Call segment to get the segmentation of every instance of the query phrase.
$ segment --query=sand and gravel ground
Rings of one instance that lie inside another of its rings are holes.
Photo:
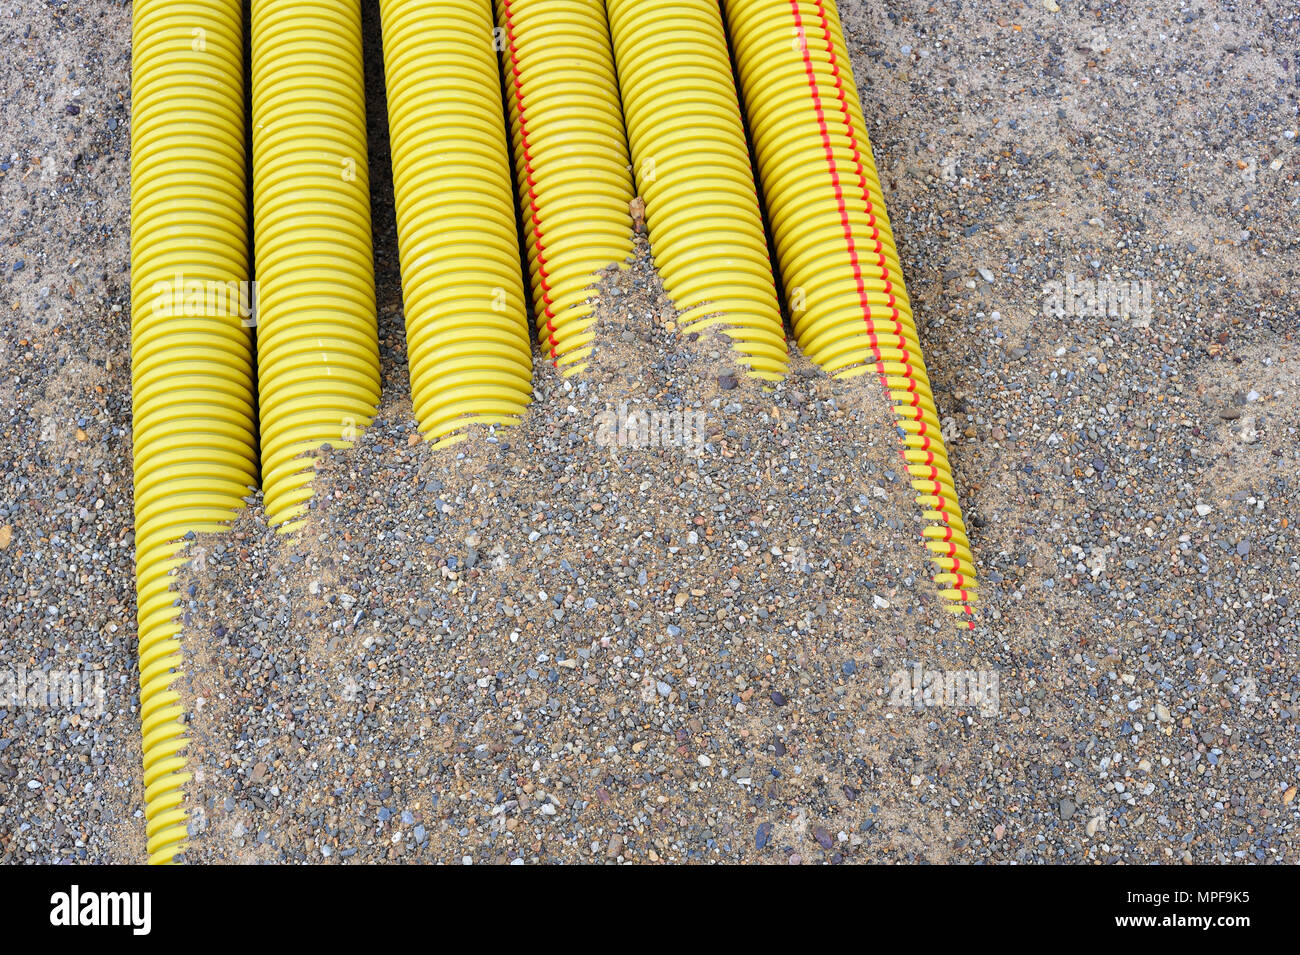
[[[565,383],[539,364],[534,408],[523,425],[440,452],[412,439],[375,10],[367,9],[373,197],[385,396],[378,420],[355,449],[328,457],[307,535],[290,543],[267,531],[256,496],[230,536],[200,541],[182,587],[195,758],[193,859],[251,861],[606,861],[1297,862],[1300,678],[1296,596],[1297,379],[1300,17],[1290,3],[840,2],[857,76],[987,597],[982,627],[955,631],[934,602],[882,403],[868,384],[831,383],[797,357],[791,379],[771,391],[729,374],[726,349],[709,334],[685,341],[645,255],[605,282],[600,310],[605,350],[583,383]],[[142,857],[132,561],[128,301],[129,7],[93,2],[11,6],[0,28],[9,60],[0,77],[0,277],[4,494],[0,502],[0,671],[81,668],[101,675],[103,715],[61,707],[0,707],[0,861],[136,861]],[[618,403],[704,415],[701,450],[598,446],[600,414]],[[890,680],[914,668],[998,674],[995,713],[976,705],[896,706]],[[1057,308],[1061,289],[1134,282],[1150,309]]]

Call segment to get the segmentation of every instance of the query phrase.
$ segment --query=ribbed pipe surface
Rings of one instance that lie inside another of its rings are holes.
[[[529,261],[536,329],[544,353],[565,375],[582,372],[595,344],[593,299],[599,272],[612,263],[622,263],[632,252],[632,222],[629,210],[633,190],[615,72],[604,6],[587,0],[496,0],[498,23],[504,39],[503,60],[507,109],[510,120],[517,189]]]
[[[629,142],[655,265],[671,300],[684,313],[683,328],[691,332],[715,325],[732,339],[737,361],[758,377],[775,380],[784,376],[789,358],[740,110],[717,0],[608,0],[607,4]]]
[[[899,429],[902,454],[925,522],[922,534],[935,566],[940,595],[963,626],[971,626],[976,592],[974,565],[915,325],[877,174],[834,0],[725,0],[725,10],[771,229],[799,348],[828,372],[843,377],[875,372],[889,396]]]
[[[285,533],[300,526],[312,491],[314,452],[325,444],[348,448],[360,430],[371,422],[381,393],[371,237],[359,0],[251,0],[251,53],[254,226],[259,305],[257,341],[263,491],[267,520]]]
[[[494,43],[490,0],[380,0],[395,198],[412,397],[419,430],[430,440],[444,445],[460,439],[468,424],[503,425],[517,422],[531,399],[531,345],[504,118],[501,80]]]
[[[240,289],[248,289],[242,34],[241,4],[235,0],[136,0],[133,6],[131,200],[131,322],[136,573],[146,838],[149,862],[166,864],[184,849],[187,832],[182,786],[190,779],[183,751],[187,743],[180,698],[173,686],[182,664],[180,610],[170,574],[185,562],[178,555],[186,534],[219,532],[228,525],[257,481],[256,419],[251,337],[239,311]]]

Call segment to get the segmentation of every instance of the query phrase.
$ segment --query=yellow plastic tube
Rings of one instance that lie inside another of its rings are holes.
[[[136,572],[145,811],[148,858],[151,863],[169,863],[184,849],[187,832],[182,787],[190,778],[183,753],[187,741],[179,695],[173,686],[182,664],[178,599],[171,587],[172,572],[185,563],[179,552],[186,534],[216,532],[228,525],[257,481],[256,421],[251,336],[239,309],[241,283],[248,281],[241,3],[236,0],[136,0],[133,6],[131,203],[131,314]]]
[[[607,5],[631,153],[655,264],[671,300],[684,313],[683,326],[687,331],[716,326],[731,338],[738,362],[753,376],[771,380],[783,377],[789,364],[787,348],[733,75],[717,0],[608,0]]]
[[[442,446],[461,439],[468,424],[499,425],[517,422],[531,398],[531,345],[505,129],[501,81],[495,50],[490,0],[380,0],[396,211],[412,396],[419,431]]]
[[[253,0],[251,7],[251,58],[255,250],[259,300],[257,337],[263,491],[268,521],[285,533],[300,526],[311,494],[315,452],[324,444],[348,448],[359,429],[370,424],[381,392],[371,239],[359,0]]]
[[[876,170],[834,0],[723,0],[761,182],[795,334],[800,348],[829,373],[843,377],[875,372],[891,400],[900,434],[901,452],[925,522],[922,534],[935,566],[940,595],[963,626],[973,626],[976,581],[972,555]]]
[[[629,207],[634,193],[604,5],[590,0],[496,0],[518,193],[528,254],[537,336],[546,355],[566,376],[583,371],[594,346],[592,297],[596,295],[597,273],[612,263],[622,263],[632,252],[632,223]]]

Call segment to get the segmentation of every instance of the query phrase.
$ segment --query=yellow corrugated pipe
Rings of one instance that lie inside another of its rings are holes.
[[[490,0],[380,0],[395,198],[412,395],[419,430],[430,440],[443,444],[459,440],[468,424],[509,424],[517,421],[531,398],[531,346],[505,133],[501,81],[495,50]]]
[[[607,4],[630,147],[655,265],[675,306],[684,312],[683,327],[692,331],[715,325],[732,338],[738,361],[754,376],[777,380],[786,373],[788,353],[738,100],[717,0],[608,0]]]
[[[590,0],[497,0],[508,114],[510,118],[517,185],[530,266],[534,313],[541,345],[550,360],[567,375],[583,371],[594,344],[592,305],[598,271],[626,259],[632,251],[632,223],[629,208],[633,192],[617,84],[604,6]]]
[[[255,252],[259,299],[257,337],[263,491],[268,522],[287,532],[300,526],[311,492],[315,451],[325,444],[348,448],[358,429],[370,424],[380,396],[380,382],[371,237],[359,0],[253,0],[251,7],[251,61]]]
[[[801,349],[828,372],[840,377],[876,372],[891,399],[901,436],[901,450],[926,523],[922,535],[939,571],[935,579],[948,606],[964,626],[973,626],[976,581],[973,560],[875,166],[834,0],[725,0],[725,9],[770,224],[796,336]]]
[[[187,832],[182,787],[190,778],[182,752],[187,743],[179,694],[172,688],[182,662],[178,598],[171,588],[171,572],[185,562],[177,555],[186,534],[219,531],[228,525],[257,481],[256,423],[251,338],[240,311],[241,288],[247,296],[248,260],[245,183],[242,21],[240,0],[136,0],[133,6],[131,204],[131,313],[136,573],[146,834],[149,862],[166,864],[184,849]]]

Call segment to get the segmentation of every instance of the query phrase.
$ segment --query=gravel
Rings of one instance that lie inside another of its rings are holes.
[[[525,423],[442,451],[417,439],[407,397],[394,388],[379,419],[354,450],[330,455],[303,536],[290,542],[259,525],[255,507],[228,543],[212,539],[203,571],[186,579],[187,699],[204,774],[194,790],[203,824],[191,855],[202,860],[323,861],[352,848],[355,861],[730,860],[756,858],[755,826],[770,821],[772,852],[838,860],[876,840],[862,825],[914,798],[906,778],[881,776],[879,742],[895,715],[880,675],[906,665],[918,643],[964,664],[976,650],[932,594],[888,415],[871,379],[832,383],[804,362],[777,388],[736,376],[734,389],[719,384],[730,343],[711,331],[683,339],[642,246],[630,269],[607,277],[598,335],[633,332],[617,349],[604,349],[579,383],[540,367],[535,402]],[[685,419],[702,412],[701,446],[601,446],[599,420],[607,410],[638,403]],[[939,843],[898,832],[897,858],[943,857],[946,808],[936,803],[912,815]],[[823,837],[828,824],[846,834],[844,845]],[[873,791],[874,801],[848,799],[846,789]],[[886,611],[868,597],[889,594]]]
[[[1283,2],[1152,11],[1102,0],[1006,7],[841,2],[850,49],[976,552],[986,602],[980,629],[956,632],[934,602],[885,411],[868,387],[826,381],[796,356],[792,378],[769,391],[738,375],[712,333],[684,342],[644,255],[605,283],[601,317],[615,342],[583,387],[538,367],[535,403],[525,424],[440,452],[412,439],[380,70],[368,70],[384,401],[376,426],[325,464],[307,534],[287,542],[266,529],[257,495],[230,535],[190,543],[197,560],[180,579],[194,741],[194,858],[248,861],[621,861],[1296,862],[1299,686],[1295,593],[1297,247],[1297,15]],[[103,707],[0,704],[0,862],[136,861],[143,857],[132,568],[128,296],[129,8],[96,3],[19,8],[2,27],[14,66],[0,81],[3,331],[3,497],[0,501],[0,671],[86,667],[102,674]],[[597,415],[620,400],[707,414],[704,453],[598,447]],[[997,672],[997,705],[896,705],[896,679],[925,670]],[[1061,290],[1099,281],[1147,283],[1149,310],[1054,309]],[[367,9],[367,58],[379,63],[377,20]]]
[[[0,76],[0,206],[6,245],[0,251],[0,298],[7,316],[0,333],[5,376],[0,388],[0,424],[5,452],[0,458],[0,680],[58,671],[75,672],[101,681],[102,704],[66,705],[26,692],[17,706],[7,687],[0,694],[0,862],[139,861],[144,855],[134,608],[128,308],[129,9],[103,3],[81,8],[40,5],[14,11],[1,28],[10,65]]]

